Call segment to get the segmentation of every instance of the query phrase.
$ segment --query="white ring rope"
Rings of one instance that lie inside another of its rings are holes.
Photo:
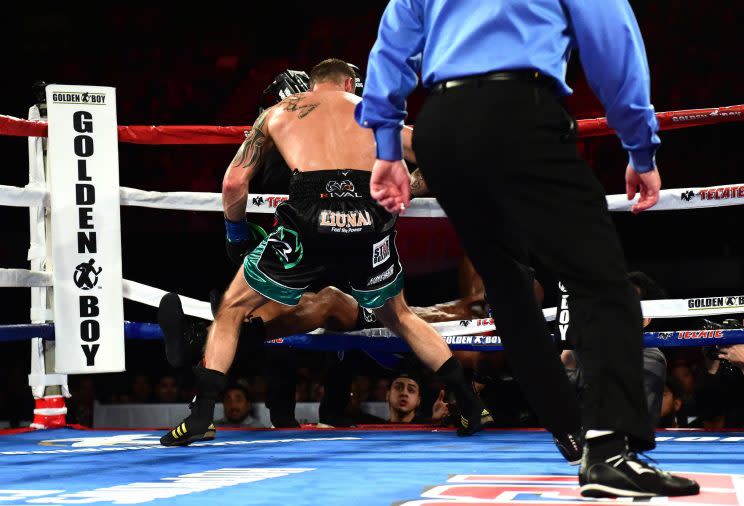
[[[659,201],[650,211],[657,211],[720,207],[744,204],[744,184],[728,184],[719,186],[671,189],[661,190]],[[120,191],[121,205],[177,210],[223,212],[221,194],[206,192],[157,192],[121,187]],[[48,207],[49,202],[49,192],[40,185],[29,185],[22,187],[0,185],[0,205],[17,207],[42,206]],[[412,201],[404,216],[409,217],[422,217],[441,218],[446,216],[435,198],[417,198]],[[267,194],[251,194],[248,199],[247,212],[251,213],[272,214],[280,202],[287,199],[287,195]],[[628,212],[639,197],[629,201],[623,193],[606,196],[610,212]]]
[[[37,183],[31,183],[23,187],[0,185],[0,205],[16,207],[34,207],[38,206],[49,207],[50,203],[50,195],[45,185]]]
[[[744,313],[744,295],[730,296],[705,297],[685,299],[673,299],[641,301],[644,318],[670,318],[720,315]],[[36,272],[20,269],[0,269],[0,287],[52,286],[54,276],[49,272]],[[482,319],[462,320],[433,323],[434,328],[443,336],[479,334],[495,330],[492,319],[487,318]],[[166,291],[129,280],[123,280],[123,294],[125,298],[154,307],[158,306],[161,299]],[[180,295],[184,313],[207,320],[213,320],[210,303]],[[347,333],[383,337],[388,337],[394,335],[387,329],[369,329]],[[556,307],[543,309],[544,316],[548,322],[556,319]]]
[[[158,307],[161,299],[167,292],[163,290],[125,279],[123,282],[123,294],[124,298],[145,304],[154,307]],[[183,308],[184,313],[204,319],[209,320],[213,320],[210,303],[179,295]]]
[[[120,187],[121,205],[177,210],[222,212],[222,194],[205,192],[159,192]],[[744,296],[724,296],[703,298],[642,301],[643,316],[650,318],[669,318],[744,313]],[[658,204],[650,210],[673,210],[718,207],[744,204],[744,184],[731,184],[720,186],[661,190]],[[42,183],[31,183],[24,187],[0,185],[0,205],[20,207],[49,206],[50,198],[49,192]],[[17,269],[0,269],[0,287],[52,287],[52,273]],[[496,330],[491,319],[478,319],[436,323],[432,324],[442,336],[477,334]],[[123,294],[126,299],[157,307],[166,291],[129,280],[123,280]],[[247,212],[252,213],[271,214],[280,203],[287,199],[287,195],[269,194],[255,194],[248,197]],[[446,216],[435,198],[419,198],[412,201],[405,217],[420,217],[441,218]],[[184,313],[208,320],[213,319],[209,303],[181,295]],[[638,198],[629,202],[624,194],[607,195],[609,211],[629,211]],[[372,329],[350,333],[384,337],[393,336],[388,329]],[[543,310],[547,322],[555,320],[556,307]]]

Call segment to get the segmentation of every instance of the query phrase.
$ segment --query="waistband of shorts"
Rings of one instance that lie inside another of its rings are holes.
[[[362,170],[346,169],[337,169],[301,172],[295,168],[290,179],[289,192],[289,198],[312,198],[316,199],[333,198],[370,198],[369,184],[371,172]]]

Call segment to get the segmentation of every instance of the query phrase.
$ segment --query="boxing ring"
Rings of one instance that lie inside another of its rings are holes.
[[[457,438],[451,430],[431,427],[279,430],[220,430],[217,440],[184,448],[159,446],[160,429],[126,430],[96,430],[65,426],[66,375],[55,373],[45,357],[43,343],[55,340],[55,325],[48,292],[54,285],[53,272],[46,260],[51,240],[46,214],[51,198],[45,167],[45,138],[48,130],[38,108],[32,106],[28,121],[0,115],[0,134],[29,137],[29,184],[21,188],[0,185],[0,205],[30,208],[31,243],[29,250],[30,269],[0,269],[0,287],[32,287],[30,324],[0,325],[0,341],[31,340],[32,360],[29,381],[36,400],[34,427],[48,430],[20,429],[0,431],[0,504],[196,504],[217,503],[262,504],[449,505],[462,504],[607,503],[579,497],[575,468],[566,465],[548,433],[541,430],[488,430],[469,438]],[[663,468],[693,477],[702,484],[700,496],[646,499],[652,503],[706,505],[744,504],[744,432],[658,431],[655,458]],[[248,127],[171,126],[166,127],[118,126],[118,142],[147,144],[240,144]],[[319,331],[285,337],[266,344],[318,350],[409,351],[401,339],[382,328],[341,334]],[[697,298],[642,301],[643,313],[646,318],[676,318],[744,314],[744,293]],[[665,189],[652,211],[694,209],[744,204],[744,184],[728,183],[713,187]],[[153,192],[123,187],[119,189],[120,205],[189,211],[222,211],[221,196],[215,193]],[[453,350],[500,351],[501,347],[491,319],[474,319],[433,324]],[[744,343],[743,329],[691,329],[682,331],[645,333],[645,346],[706,346]],[[660,127],[665,130],[743,120],[744,106],[658,113]],[[155,308],[166,291],[135,281],[123,280],[123,297]],[[162,339],[158,325],[126,321],[123,328],[127,339]],[[272,214],[285,195],[250,195],[247,212]],[[445,218],[434,199],[415,199],[405,217]],[[579,120],[579,136],[588,137],[611,134],[605,119]],[[212,320],[209,302],[181,296],[186,314]],[[623,195],[606,196],[612,212],[628,212],[633,203]],[[561,308],[545,308],[546,320],[561,320]],[[60,391],[49,395],[50,386]]]
[[[0,435],[1,504],[138,504],[353,505],[437,506],[515,504],[597,504],[601,502],[579,497],[575,467],[570,467],[555,449],[551,437],[543,431],[487,431],[468,438],[458,438],[451,431],[413,430],[270,430],[221,430],[216,441],[197,443],[188,448],[160,447],[156,431],[86,431],[60,429]],[[691,497],[650,499],[650,504],[711,505],[744,505],[744,433],[702,433],[682,431],[663,431],[658,434],[659,445],[654,455],[665,468],[693,477],[701,483],[701,495]]]

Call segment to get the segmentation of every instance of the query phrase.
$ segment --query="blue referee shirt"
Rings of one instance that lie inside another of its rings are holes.
[[[592,88],[604,106],[609,124],[615,129],[630,157],[632,166],[639,172],[651,171],[655,167],[654,155],[660,141],[657,135],[658,125],[650,99],[649,70],[642,38],[632,10],[625,0],[391,0],[382,17],[377,38],[369,57],[363,99],[357,106],[354,116],[360,125],[374,129],[377,145],[377,158],[385,160],[400,160],[402,156],[400,131],[406,116],[406,98],[418,84],[417,72],[420,68],[424,86],[428,88],[441,81],[502,70],[535,69],[555,79],[563,96],[573,92],[565,83],[566,64],[573,48],[579,49],[586,76]]]

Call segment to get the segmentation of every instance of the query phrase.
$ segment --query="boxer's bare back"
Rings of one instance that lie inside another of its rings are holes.
[[[361,99],[355,95],[343,91],[327,90],[307,92],[290,96],[269,110],[266,120],[268,134],[289,166],[304,171],[325,170],[343,168],[370,171],[375,160],[375,141],[371,130],[359,127],[354,118],[354,107]]]
[[[354,118],[354,108],[362,99],[345,90],[352,89],[348,83],[339,83],[329,80],[316,83],[311,91],[292,95],[261,113],[230,164],[223,180],[223,202],[226,218],[235,221],[244,217],[249,182],[256,168],[261,165],[266,154],[274,145],[291,168],[306,171],[345,169],[371,171],[376,157],[376,143],[371,130],[359,127]],[[412,147],[412,128],[403,125],[401,134],[403,153],[406,160],[416,162]]]

